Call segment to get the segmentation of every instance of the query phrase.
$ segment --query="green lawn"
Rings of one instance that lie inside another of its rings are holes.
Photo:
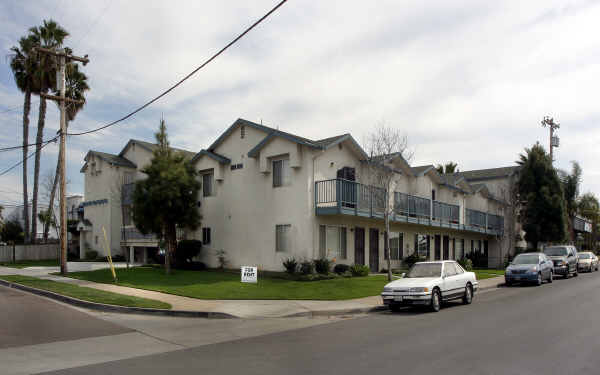
[[[212,270],[202,271],[194,271],[174,270],[170,276],[165,275],[164,270],[159,268],[144,267],[117,270],[118,285],[163,292],[178,295],[202,299],[283,299],[306,300],[343,300],[378,295],[382,290],[387,281],[384,275],[315,281],[294,281],[276,278],[259,277],[258,284],[242,284],[238,273],[221,272]],[[94,271],[69,273],[70,277],[102,283],[112,283],[112,277],[108,269]]]
[[[86,287],[82,287],[72,284],[41,279],[33,277],[14,275],[8,275],[6,276],[0,276],[1,279],[40,289],[46,290],[87,301],[99,303],[123,306],[165,309],[171,309],[171,305],[163,302],[150,299],[136,297],[95,289]]]
[[[59,262],[58,259],[45,259],[41,260],[19,260],[15,263],[9,262],[0,262],[0,266],[6,267],[17,268],[21,269],[21,268],[37,266],[59,266]]]
[[[475,272],[476,276],[478,280],[484,279],[501,276],[504,276],[504,270],[492,269],[474,269],[473,272]]]

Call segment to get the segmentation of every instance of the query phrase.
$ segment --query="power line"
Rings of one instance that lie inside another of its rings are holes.
[[[13,169],[22,164],[23,164],[24,161],[35,155],[36,151],[34,151],[31,153],[24,159],[12,166],[5,170],[1,172],[0,171],[0,176],[2,176],[6,174]],[[42,145],[40,150],[42,149],[49,144],[49,142]]]
[[[40,145],[44,146],[49,143],[54,142],[60,136],[56,136],[52,138],[47,140],[40,143],[35,143],[27,144],[26,146],[22,145],[18,146],[13,146],[4,148],[0,148],[0,152],[4,152],[9,151],[21,149],[25,147],[35,146]]]
[[[282,0],[272,9],[240,34],[223,48],[213,55],[198,67],[175,84],[153,99],[136,109],[134,111],[119,119],[110,123],[91,130],[77,133],[67,133],[67,135],[72,135],[76,136],[90,134],[105,129],[125,120],[146,108],[173,90],[196,73],[215,59],[243,37],[254,28],[267,18],[286,2],[288,0]]]

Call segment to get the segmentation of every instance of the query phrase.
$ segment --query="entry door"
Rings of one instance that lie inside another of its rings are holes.
[[[371,272],[379,272],[379,233],[378,229],[370,228],[369,237],[370,244],[369,251],[369,264]]]
[[[356,227],[354,231],[355,235],[355,264],[365,265],[365,232],[364,228]]]
[[[441,260],[441,236],[439,235],[435,235],[434,240],[434,259],[437,260]]]
[[[443,259],[446,260],[450,259],[449,254],[449,237],[447,236],[443,236]]]

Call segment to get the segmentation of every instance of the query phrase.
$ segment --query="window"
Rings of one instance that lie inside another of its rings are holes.
[[[95,241],[94,239],[96,245],[97,243],[98,245],[98,236],[95,236]]]
[[[429,253],[430,249],[429,242],[429,237],[428,235],[416,234],[415,237],[415,249],[417,253],[420,257],[429,258]]]
[[[273,187],[279,187],[291,184],[290,183],[290,173],[289,160],[285,159],[278,160],[273,160]]]
[[[205,228],[202,228],[202,243],[205,244],[210,244],[211,242],[211,228]]]
[[[444,263],[444,275],[448,277],[456,275],[457,273],[453,263]]]
[[[132,215],[131,206],[129,205],[125,205],[122,207],[123,211],[123,226],[128,226],[132,225]]]
[[[243,164],[241,163],[237,163],[239,164],[232,164],[230,168],[232,170],[242,169],[243,168]]]
[[[435,189],[432,189],[432,200],[435,201],[436,199],[436,193]]]
[[[283,225],[276,225],[276,247],[275,252],[289,252],[291,249],[291,224],[285,224]]]
[[[129,184],[133,183],[133,178],[134,174],[131,172],[124,172],[123,177],[123,184]]]
[[[241,131],[240,136],[241,134],[241,139],[244,139],[245,137],[245,127],[243,124],[241,127]]]
[[[212,196],[213,194],[212,188],[213,182],[213,176],[212,172],[207,174],[203,174],[202,177],[202,182],[203,196],[205,197]]]
[[[390,232],[390,236],[389,240],[390,244],[390,254],[391,260],[403,260],[403,233],[394,232]]]
[[[347,231],[346,227],[320,225],[319,230],[319,252],[321,257],[335,257],[341,259],[347,259]]]
[[[463,268],[458,263],[454,263],[454,267],[456,268],[457,274],[461,274],[465,272]]]

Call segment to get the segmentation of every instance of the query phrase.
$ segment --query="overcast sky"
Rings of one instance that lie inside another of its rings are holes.
[[[166,119],[172,146],[197,151],[211,144],[236,118],[244,118],[310,138],[318,139],[349,132],[359,141],[380,121],[404,130],[415,153],[413,165],[457,162],[461,170],[513,165],[521,151],[539,141],[548,145],[548,131],[539,125],[546,114],[559,120],[561,144],[555,155],[557,167],[569,169],[571,160],[579,161],[584,171],[582,191],[600,192],[600,140],[598,92],[600,85],[600,39],[598,35],[599,1],[347,1],[313,1],[291,0],[239,43],[169,95],[124,123],[93,135],[68,138],[68,165],[69,193],[83,193],[83,158],[89,149],[118,153],[130,137],[151,141],[162,115]],[[89,77],[88,105],[69,126],[71,131],[90,129],[121,117],[183,77],[276,4],[277,0],[231,1],[69,1],[21,1],[0,2],[0,148],[22,143],[22,94],[16,89],[8,58],[9,50],[30,27],[41,24],[43,19],[53,18],[72,34],[65,42],[79,55],[89,54],[91,61],[83,70]],[[20,201],[22,170],[20,166],[0,179],[0,204]],[[54,135],[58,127],[58,109],[49,102],[44,139]],[[50,145],[43,152],[42,174],[55,169],[58,146]],[[0,153],[0,172],[21,160],[21,151]],[[30,142],[35,140],[39,99],[32,99]],[[33,177],[33,157],[29,164],[31,188]]]

